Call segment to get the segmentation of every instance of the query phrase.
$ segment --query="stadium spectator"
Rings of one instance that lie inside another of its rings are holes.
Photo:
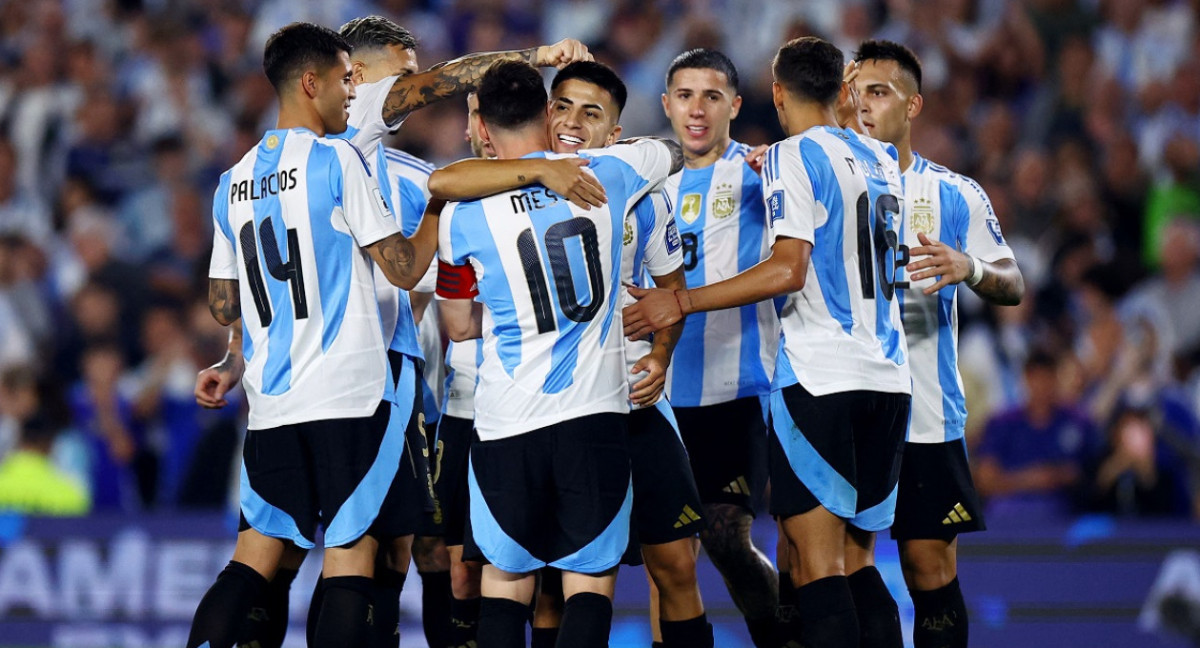
[[[69,475],[55,466],[50,457],[57,431],[45,421],[34,419],[22,424],[19,446],[0,463],[0,512],[14,512],[30,515],[53,516],[79,516],[90,512],[91,502],[87,490]]]

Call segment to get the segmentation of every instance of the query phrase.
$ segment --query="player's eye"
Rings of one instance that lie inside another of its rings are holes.
[[[586,113],[586,115],[589,119],[599,119],[600,116],[598,112],[592,111],[590,111]]]

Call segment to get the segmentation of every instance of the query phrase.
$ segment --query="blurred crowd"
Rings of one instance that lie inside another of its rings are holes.
[[[25,0],[0,3],[0,508],[22,498],[4,490],[37,483],[64,493],[56,512],[225,506],[236,473],[241,403],[216,412],[199,409],[191,397],[195,373],[222,357],[227,333],[208,316],[205,278],[211,241],[210,201],[217,180],[274,122],[274,95],[261,70],[262,44],[277,27],[301,18],[336,27],[352,17],[379,12],[410,28],[419,37],[422,68],[467,52],[522,48],[576,36],[622,75],[631,93],[622,121],[626,134],[671,134],[660,104],[666,66],[679,51],[700,46],[725,50],[739,67],[744,101],[733,129],[734,139],[754,145],[781,139],[770,97],[770,57],[785,39],[810,34],[826,37],[850,54],[865,37],[887,38],[907,44],[923,58],[925,105],[914,127],[914,148],[925,157],[976,178],[989,194],[1030,288],[1021,307],[991,307],[960,290],[962,364],[971,412],[968,437],[979,486],[993,515],[1060,516],[1086,511],[1200,518],[1200,104],[1200,0],[1180,0],[471,0]],[[465,108],[414,113],[391,143],[437,165],[465,157]]]

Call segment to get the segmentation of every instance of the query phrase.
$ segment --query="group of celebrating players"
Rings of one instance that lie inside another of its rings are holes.
[[[957,363],[956,290],[962,282],[991,303],[1016,304],[1024,293],[1021,275],[980,185],[913,153],[909,127],[922,108],[920,62],[905,46],[865,41],[848,66],[836,46],[814,37],[784,43],[773,61],[773,99],[787,140],[754,149],[729,138],[741,101],[736,70],[726,55],[703,49],[681,53],[668,68],[662,102],[677,139],[620,138],[626,86],[575,39],[528,50],[471,55],[419,72],[413,34],[376,15],[331,30],[305,22],[285,26],[267,41],[263,67],[279,98],[278,125],[222,177],[216,190],[209,300],[213,316],[232,329],[227,357],[197,377],[196,399],[215,408],[240,380],[250,403],[240,491],[242,519],[234,556],[197,607],[188,647],[279,646],[284,638],[291,580],[323,529],[324,563],[308,616],[311,646],[398,645],[398,599],[411,561],[424,578],[423,621],[431,648],[522,647],[530,623],[534,648],[607,646],[618,564],[644,564],[651,583],[654,646],[708,648],[715,644],[695,575],[700,544],[719,570],[757,648],[902,647],[898,609],[873,562],[875,534],[891,527],[916,611],[914,642],[918,648],[967,646],[967,614],[956,576],[956,535],[984,528],[962,441],[966,410]],[[468,138],[477,157],[436,169],[381,142],[411,111],[455,97],[468,101]],[[775,567],[750,540],[755,498],[769,482],[769,511],[780,525]],[[434,389],[442,360],[441,332],[447,337],[444,389]],[[558,68],[548,96],[538,66]]]

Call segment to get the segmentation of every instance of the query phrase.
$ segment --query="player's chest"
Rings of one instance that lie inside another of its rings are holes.
[[[707,236],[718,236],[725,232],[735,231],[740,225],[741,215],[747,199],[762,199],[758,196],[748,196],[742,182],[729,182],[717,182],[707,185],[682,185],[674,197],[676,222],[681,231],[696,234],[702,233]]]
[[[942,209],[940,197],[937,192],[925,187],[923,183],[907,181],[905,185],[902,213],[901,242],[914,248],[919,245],[919,235],[923,234],[932,240],[939,241],[943,239],[943,223],[945,216]]]

